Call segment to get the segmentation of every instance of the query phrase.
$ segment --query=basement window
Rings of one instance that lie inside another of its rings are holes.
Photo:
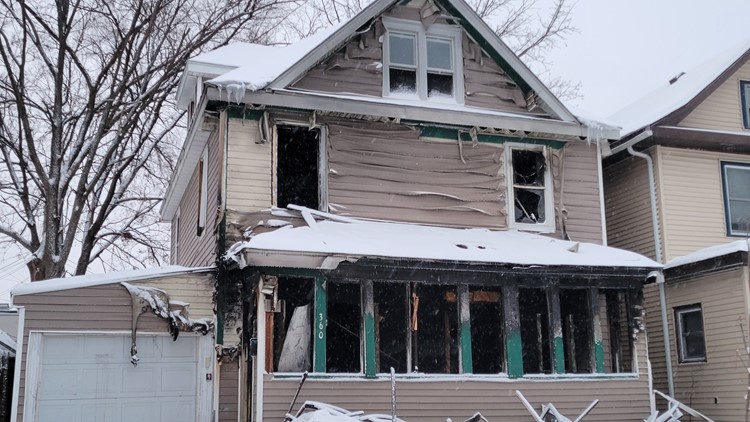
[[[321,175],[324,161],[322,151],[321,132],[320,128],[310,129],[306,126],[280,125],[276,127],[277,141],[276,190],[276,205],[282,208],[292,204],[313,209],[322,209],[324,189],[321,184],[322,179]]]
[[[727,236],[747,236],[750,232],[750,163],[737,163],[721,162]]]
[[[497,287],[485,286],[470,286],[469,291],[472,359],[473,363],[473,374],[497,374],[505,371],[505,354],[504,319],[501,289]]]
[[[706,353],[705,335],[703,325],[702,306],[699,304],[675,308],[675,321],[677,328],[679,363],[707,362]]]
[[[266,310],[274,313],[266,321],[267,340],[266,349],[267,356],[273,356],[273,370],[279,372],[299,372],[310,371],[312,366],[312,321],[314,294],[314,280],[309,278],[279,277],[275,288],[270,284],[264,284],[264,288],[271,292],[276,288],[277,292],[266,295]],[[270,366],[268,361],[266,367]]]
[[[326,344],[326,373],[361,373],[362,315],[360,284],[328,281],[326,285],[327,295],[327,315],[326,336],[328,340]]]
[[[554,231],[554,210],[551,174],[546,147],[539,145],[521,146],[517,145],[508,145],[506,153],[509,158],[507,181],[509,187],[508,198],[513,207],[509,207],[511,227],[541,231]]]

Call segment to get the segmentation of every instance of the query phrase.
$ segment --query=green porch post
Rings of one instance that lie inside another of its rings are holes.
[[[458,298],[457,305],[460,325],[459,330],[460,360],[460,372],[468,374],[473,373],[472,344],[471,334],[470,311],[470,302],[468,285],[464,284],[458,284]]]
[[[560,374],[565,373],[565,365],[564,344],[562,334],[563,330],[561,316],[560,301],[559,294],[560,290],[558,286],[553,286],[548,289],[548,305],[550,312],[550,325],[552,337],[552,369],[553,373]]]
[[[314,318],[314,337],[313,360],[313,372],[322,373],[326,373],[326,337],[327,315],[327,306],[326,283],[325,277],[321,274],[315,275],[314,304],[315,311]]]
[[[505,336],[505,343],[507,360],[506,364],[508,377],[517,378],[523,376],[523,355],[522,342],[520,330],[520,320],[518,296],[518,285],[504,285],[502,289]]]
[[[590,289],[590,295],[591,311],[593,327],[592,337],[594,354],[593,355],[594,365],[593,365],[595,373],[604,373],[604,349],[602,341],[602,333],[600,313],[600,297],[599,290],[596,286]]]
[[[374,310],[374,293],[372,280],[364,280],[362,283],[362,301],[364,309],[364,340],[365,350],[364,373],[367,378],[375,378],[377,370],[376,365],[375,331]]]

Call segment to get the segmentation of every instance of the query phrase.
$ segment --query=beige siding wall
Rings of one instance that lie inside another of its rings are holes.
[[[748,61],[730,77],[684,119],[680,122],[678,126],[729,131],[746,131],[743,126],[739,80],[750,80],[750,61]]]
[[[204,171],[207,171],[207,199],[206,226],[199,237],[197,234],[199,210],[199,190],[201,182],[197,165],[193,172],[188,187],[180,201],[179,214],[179,233],[176,233],[176,218],[172,225],[172,239],[173,243],[172,254],[178,248],[177,259],[172,259],[176,264],[187,266],[209,266],[215,262],[216,244],[216,231],[219,206],[219,176],[221,151],[218,140],[218,132],[214,132],[208,139],[208,163],[204,164]]]
[[[23,346],[23,352],[16,362],[20,366],[19,391],[18,422],[23,421],[23,412],[29,331],[114,331],[130,333],[132,325],[132,299],[126,289],[119,284],[105,285],[14,297],[14,305],[25,307],[24,333],[19,333],[19,341]],[[160,278],[130,283],[161,288],[167,291],[171,299],[190,303],[189,314],[192,318],[213,317],[211,294],[213,287],[213,275],[209,273]],[[141,315],[138,321],[138,330],[142,332],[168,332],[167,322],[149,312]]]
[[[655,252],[647,169],[645,160],[639,158],[629,157],[619,162],[608,166],[604,170],[604,187],[608,245],[615,247],[630,250],[655,259]]]
[[[665,260],[693,252],[699,249],[718,244],[730,242],[738,238],[726,236],[725,216],[722,187],[722,181],[720,164],[722,160],[729,161],[750,163],[750,156],[744,155],[659,147],[658,152],[660,187],[663,196],[661,203],[665,217],[664,221],[665,245]]]
[[[238,406],[239,396],[239,366],[237,362],[229,362],[225,363],[221,363],[220,370],[220,379],[219,396],[218,400],[219,406],[218,410],[219,414],[219,422],[234,422],[239,420]]]
[[[673,284],[667,284],[666,292],[676,398],[717,421],[743,420],[744,416],[744,396],[747,392],[747,373],[736,352],[744,348],[740,324],[747,320],[747,268],[742,268],[716,273]],[[676,328],[674,318],[674,307],[693,304],[702,304],[707,354],[707,363],[679,364],[677,357]],[[657,288],[652,285],[647,289],[645,303],[647,314],[646,324],[649,331],[649,348],[654,376],[654,388],[667,393],[666,373],[660,312]]]
[[[451,418],[455,421],[466,420],[478,411],[490,421],[529,421],[530,416],[516,396],[514,391],[519,389],[536,408],[551,402],[566,416],[575,417],[596,398],[601,401],[586,420],[617,421],[637,421],[647,417],[649,412],[649,388],[645,336],[641,335],[636,343],[638,353],[639,377],[632,379],[547,380],[498,380],[494,381],[461,379],[451,380],[445,378],[401,380],[397,381],[397,398],[398,416],[410,422],[428,422]],[[370,380],[322,380],[308,379],[299,395],[298,404],[308,400],[322,401],[353,410],[362,410],[369,413],[389,414],[391,402],[390,381],[386,379]],[[266,374],[264,386],[264,420],[280,420],[286,412],[299,383],[299,379],[282,380]]]
[[[228,125],[227,180],[227,209],[241,211],[256,211],[269,208],[272,203],[272,151],[270,142],[260,144],[259,121],[230,118]]]
[[[566,230],[572,240],[602,244],[602,228],[598,172],[596,143],[587,144],[583,142],[570,142],[564,149],[563,161],[562,184],[561,188],[562,196],[561,200],[564,208],[567,212]]]

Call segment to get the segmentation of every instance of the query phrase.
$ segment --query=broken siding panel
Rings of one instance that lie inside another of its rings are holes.
[[[506,227],[504,149],[499,145],[465,143],[463,154],[466,163],[462,162],[456,142],[420,137],[418,131],[402,125],[372,123],[364,125],[330,124],[328,132],[328,195],[331,212],[365,218],[395,219],[412,222],[455,226]]]
[[[605,205],[608,240],[610,246],[630,250],[655,259],[655,250],[654,243],[647,169],[644,159],[629,157],[617,163],[607,166],[604,172]]]
[[[206,220],[205,227],[200,236],[197,235],[198,227],[200,177],[197,164],[192,175],[188,186],[180,202],[179,255],[176,264],[187,266],[207,266],[213,264],[215,260],[216,232],[218,209],[220,152],[217,131],[213,131],[207,142],[208,150],[208,161],[203,168],[207,171]]]
[[[599,179],[596,144],[589,144],[582,142],[571,142],[565,145],[565,152],[562,164],[562,198],[564,208],[567,212],[566,230],[572,240],[602,244],[602,228],[599,185]]]
[[[213,293],[214,287],[215,275],[212,273],[193,274],[157,279],[146,280],[138,282],[133,282],[130,284],[155,287],[166,291],[169,295],[170,301],[177,301],[189,303],[188,311],[191,318],[214,318],[214,312]]]
[[[272,203],[272,171],[271,142],[261,143],[258,121],[229,118],[228,126],[227,179],[227,210],[257,211],[269,208]]]
[[[219,415],[218,422],[230,422],[237,421],[239,417],[239,390],[239,366],[237,362],[228,362],[220,364],[218,411]]]
[[[733,241],[738,238],[726,236],[725,216],[722,187],[721,160],[728,161],[750,163],[750,157],[744,155],[660,147],[659,159],[661,178],[661,190],[664,194],[663,201],[663,212],[667,217],[665,229],[668,229],[665,241],[666,261],[709,246]]]
[[[680,122],[677,126],[741,132],[746,130],[743,125],[742,116],[742,110],[739,80],[750,80],[750,61],[748,61],[731,76]]]
[[[745,348],[739,323],[746,321],[747,315],[745,297],[747,269],[743,267],[713,274],[674,284],[667,283],[668,313],[676,398],[715,420],[742,420],[744,416],[744,395],[747,391],[747,372],[736,352]],[[674,317],[674,307],[701,303],[702,308],[707,358],[707,363],[680,364],[678,360],[677,335]],[[650,302],[647,312],[655,315],[649,322],[658,336],[649,338],[656,348],[662,344],[660,312],[658,306],[658,301],[655,297]],[[661,384],[666,387],[663,352],[653,357],[651,361],[660,363],[654,366],[654,370]],[[718,398],[718,405],[713,401]]]

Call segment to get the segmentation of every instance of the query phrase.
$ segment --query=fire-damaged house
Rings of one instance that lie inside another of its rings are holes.
[[[279,420],[288,412],[304,372],[310,373],[299,393],[299,401],[314,400],[371,413],[388,413],[391,408],[391,367],[395,373],[398,416],[406,421],[466,419],[477,411],[489,419],[517,420],[529,415],[514,393],[518,389],[534,404],[553,402],[563,412],[576,414],[594,399],[601,400],[589,418],[629,421],[634,413],[647,417],[650,409],[650,374],[641,317],[642,285],[661,266],[639,255],[607,247],[599,159],[617,130],[572,115],[464,2],[451,0],[376,0],[347,22],[285,48],[236,43],[190,59],[179,88],[178,103],[190,113],[189,132],[161,216],[173,225],[173,263],[192,267],[219,262],[216,291],[220,364],[214,386],[219,420]]]
[[[304,373],[308,373],[296,404],[311,400],[368,413],[390,413],[393,371],[398,417],[406,421],[463,420],[478,412],[490,420],[527,420],[528,412],[515,393],[517,389],[535,406],[551,402],[563,413],[576,414],[598,398],[588,420],[629,420],[646,418],[651,408],[651,376],[642,321],[642,286],[661,266],[648,258],[606,246],[600,157],[618,131],[572,114],[462,0],[375,0],[350,20],[286,48],[237,43],[189,59],[176,100],[189,114],[189,130],[162,209],[162,218],[172,224],[172,263],[187,267],[216,266],[215,283],[190,299],[216,297],[215,366],[205,364],[204,336],[180,335],[195,352],[198,391],[210,390],[210,400],[197,392],[195,420],[203,420],[208,405],[217,421],[281,421],[290,408]],[[20,292],[27,318],[47,300],[81,305],[71,294],[32,290]],[[131,306],[127,285],[80,286],[82,293],[104,303],[115,293],[121,306]],[[131,307],[115,319],[122,360],[129,364]],[[61,339],[27,325],[25,343]],[[37,399],[21,387],[20,402],[33,407]],[[67,349],[81,350],[76,338],[64,338]],[[38,318],[60,327],[49,311]],[[147,327],[165,327],[149,313]],[[182,301],[177,284],[166,290]],[[37,352],[27,359],[45,360],[45,352]]]

